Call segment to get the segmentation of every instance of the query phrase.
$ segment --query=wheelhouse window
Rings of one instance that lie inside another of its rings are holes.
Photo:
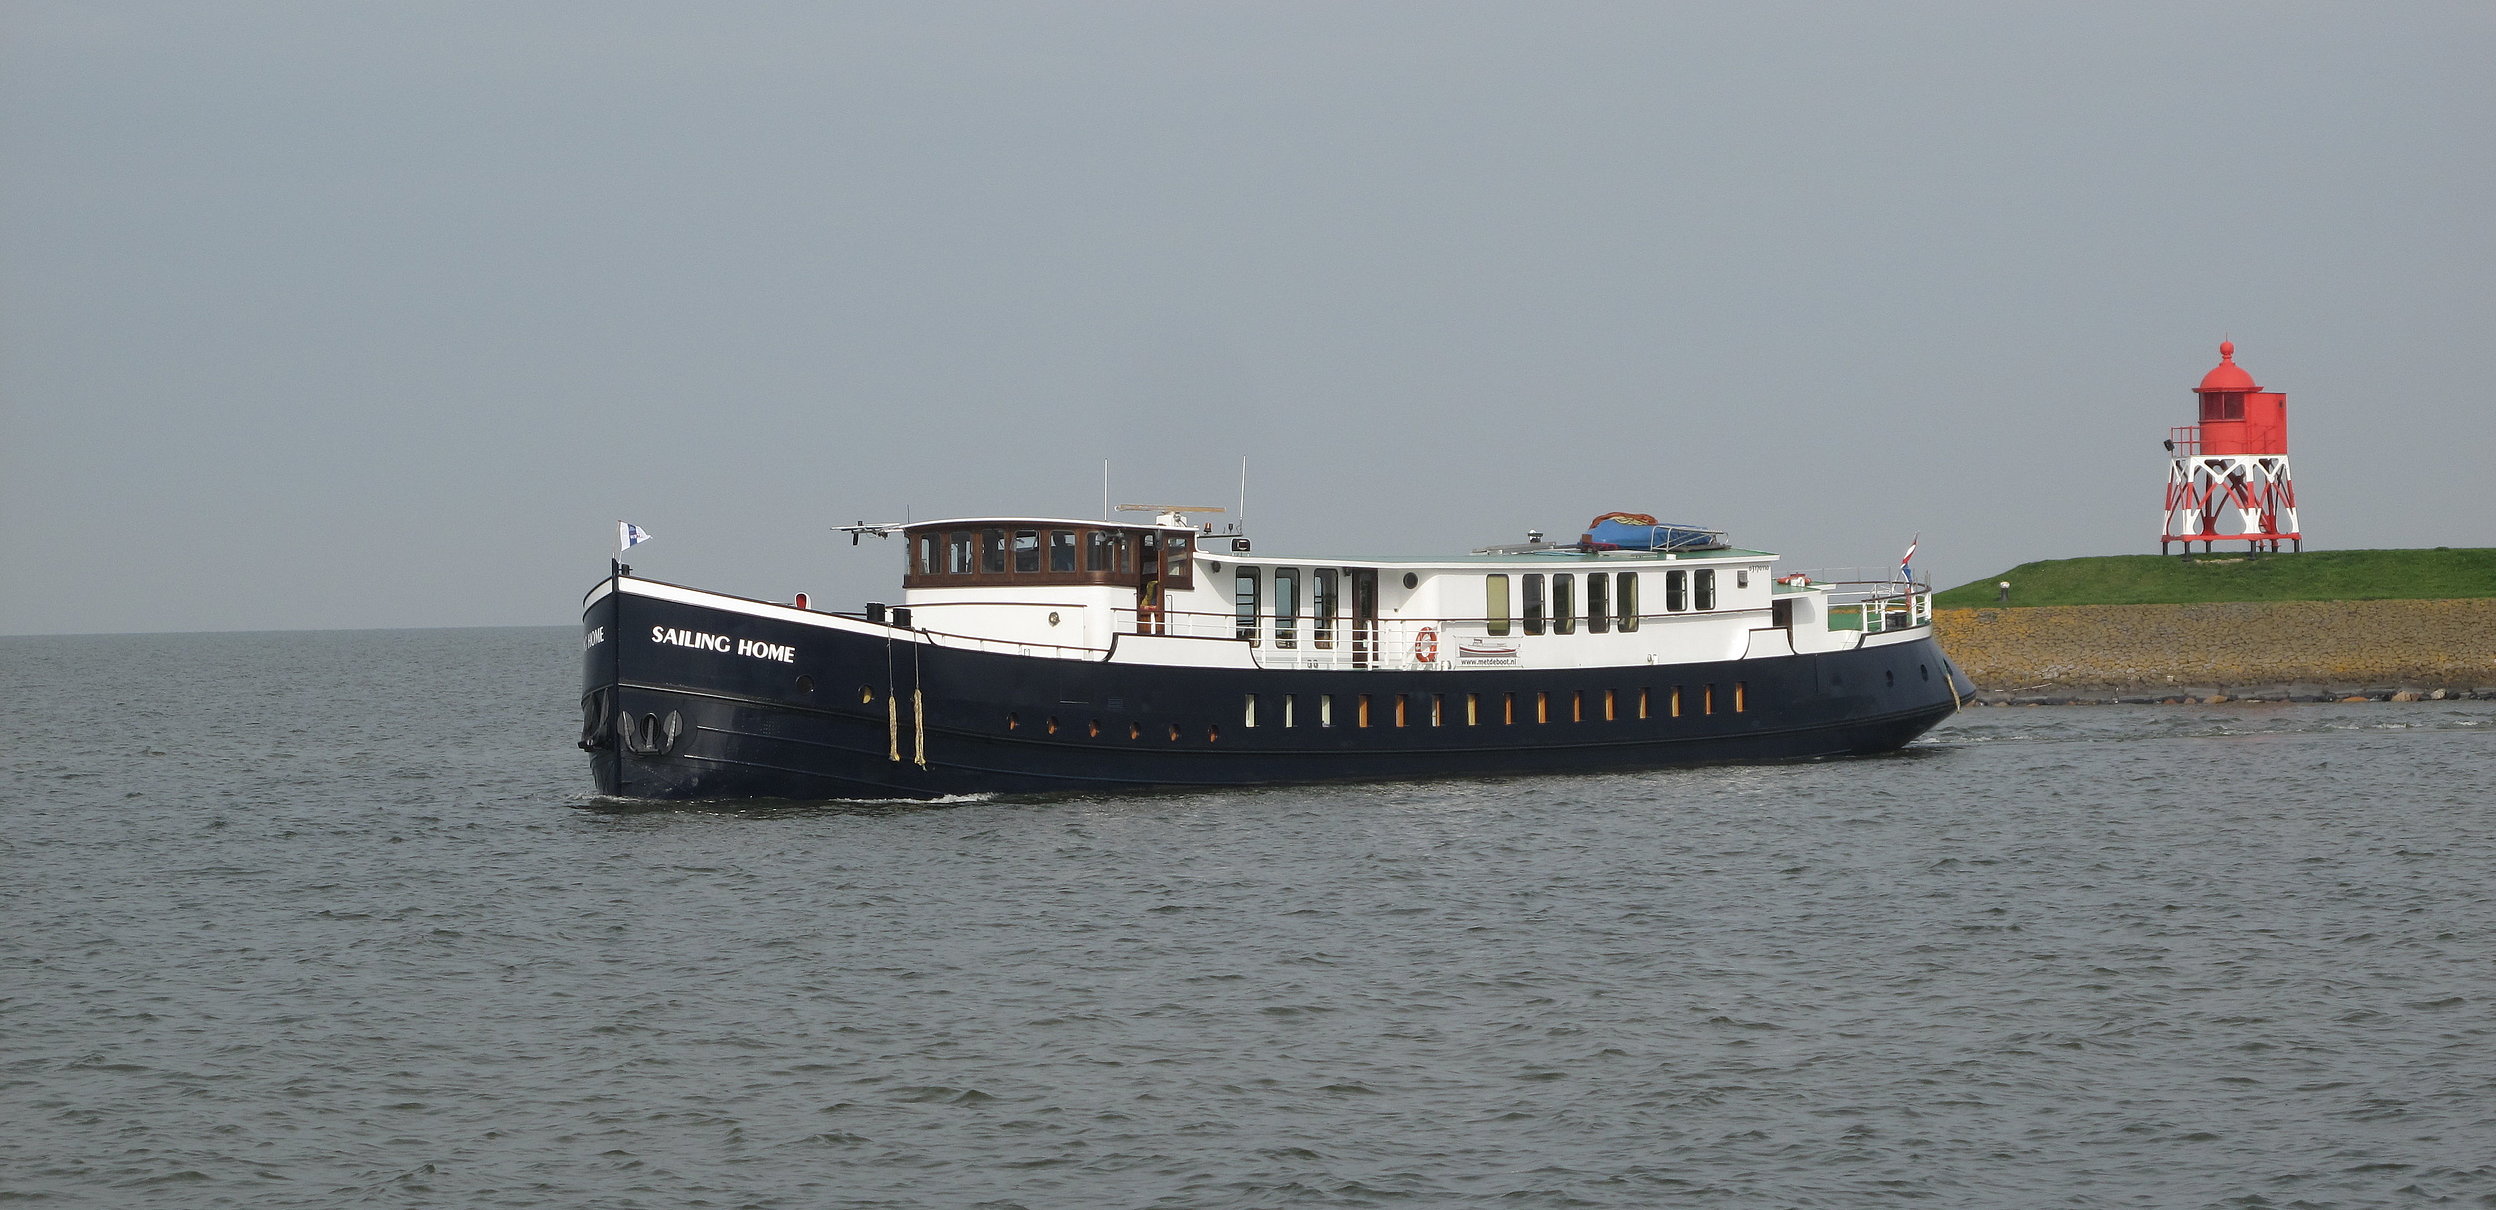
[[[1527,573],[1522,576],[1523,584],[1523,610],[1524,632],[1528,635],[1540,635],[1544,633],[1546,617],[1545,594],[1545,576],[1540,573]]]
[[[1077,544],[1075,532],[1066,530],[1050,530],[1047,537],[1047,565],[1049,571],[1069,573],[1077,570]]]
[[[1506,636],[1511,632],[1510,579],[1506,574],[1492,574],[1485,577],[1485,620],[1487,633],[1491,636]]]
[[[948,574],[967,575],[976,572],[975,537],[971,531],[953,531],[947,537],[947,554],[945,570]]]
[[[1013,569],[1019,573],[1038,572],[1041,568],[1041,541],[1039,532],[1035,530],[1020,530],[1014,532],[1012,541]]]
[[[1002,574],[1007,570],[1005,535],[1002,529],[985,529],[980,532],[980,571],[989,574]]]
[[[1127,535],[1113,531],[1095,530],[1085,532],[1084,570],[1097,573],[1132,572],[1132,557]]]
[[[1339,602],[1339,571],[1329,568],[1320,568],[1312,572],[1312,602],[1311,609],[1313,645],[1320,649],[1330,649],[1334,646],[1335,628]]]
[[[1640,617],[1639,594],[1639,575],[1634,572],[1621,572],[1616,575],[1616,602],[1618,610],[1618,629],[1624,633],[1636,631],[1639,627]]]
[[[1574,634],[1576,623],[1575,578],[1574,573],[1554,573],[1551,578],[1551,619],[1553,632],[1557,634]]]
[[[1688,608],[1687,595],[1688,573],[1684,570],[1676,569],[1665,572],[1665,607],[1667,612],[1682,612]]]
[[[1716,606],[1715,577],[1715,569],[1699,569],[1694,576],[1694,587],[1695,607],[1700,611],[1713,610]]]
[[[1235,596],[1236,614],[1235,637],[1253,642],[1258,638],[1260,575],[1259,568],[1242,567],[1237,570],[1235,581]]]
[[[1609,576],[1599,572],[1589,574],[1586,579],[1587,599],[1586,623],[1589,633],[1601,634],[1609,631],[1611,618],[1609,595]]]
[[[1296,568],[1276,568],[1273,573],[1273,596],[1272,611],[1275,646],[1286,649],[1296,648],[1300,605],[1300,571]]]
[[[942,566],[942,546],[941,535],[934,533],[924,533],[917,536],[913,544],[913,556],[910,571],[914,574],[931,574],[939,572]]]

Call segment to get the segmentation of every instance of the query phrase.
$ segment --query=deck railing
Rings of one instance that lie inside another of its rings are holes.
[[[1887,580],[1838,578],[1822,579],[1820,573],[1810,573],[1811,586],[1827,589],[1827,625],[1830,630],[1860,631],[1868,635],[1930,624],[1932,617],[1932,590],[1928,584],[1894,578]],[[1844,569],[1831,577],[1860,573],[1862,569]]]

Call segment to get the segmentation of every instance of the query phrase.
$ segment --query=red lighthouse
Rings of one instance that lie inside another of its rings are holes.
[[[2218,541],[2248,541],[2250,550],[2278,551],[2283,540],[2302,550],[2287,449],[2285,394],[2262,391],[2248,372],[2234,363],[2232,340],[2220,344],[2221,361],[2196,387],[2199,424],[2172,428],[2166,445],[2172,456],[2166,492],[2161,554],[2173,543],[2202,542],[2206,552]]]

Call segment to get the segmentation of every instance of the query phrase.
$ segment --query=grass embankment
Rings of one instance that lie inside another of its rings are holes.
[[[2037,561],[1935,595],[1935,608],[1999,608],[1997,584],[2007,579],[2012,585],[2008,607],[2338,600],[2448,600],[2496,597],[2496,548],[2357,550],[2267,554],[2128,555]]]

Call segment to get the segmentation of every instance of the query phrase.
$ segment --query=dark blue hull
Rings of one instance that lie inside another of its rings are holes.
[[[584,743],[600,793],[637,799],[874,799],[1578,772],[1859,755],[1898,749],[1949,715],[1967,690],[1929,636],[1854,651],[1692,664],[1569,670],[1296,671],[1165,667],[997,654],[926,645],[906,630],[858,625],[839,629],[628,592],[597,598],[585,612]]]

